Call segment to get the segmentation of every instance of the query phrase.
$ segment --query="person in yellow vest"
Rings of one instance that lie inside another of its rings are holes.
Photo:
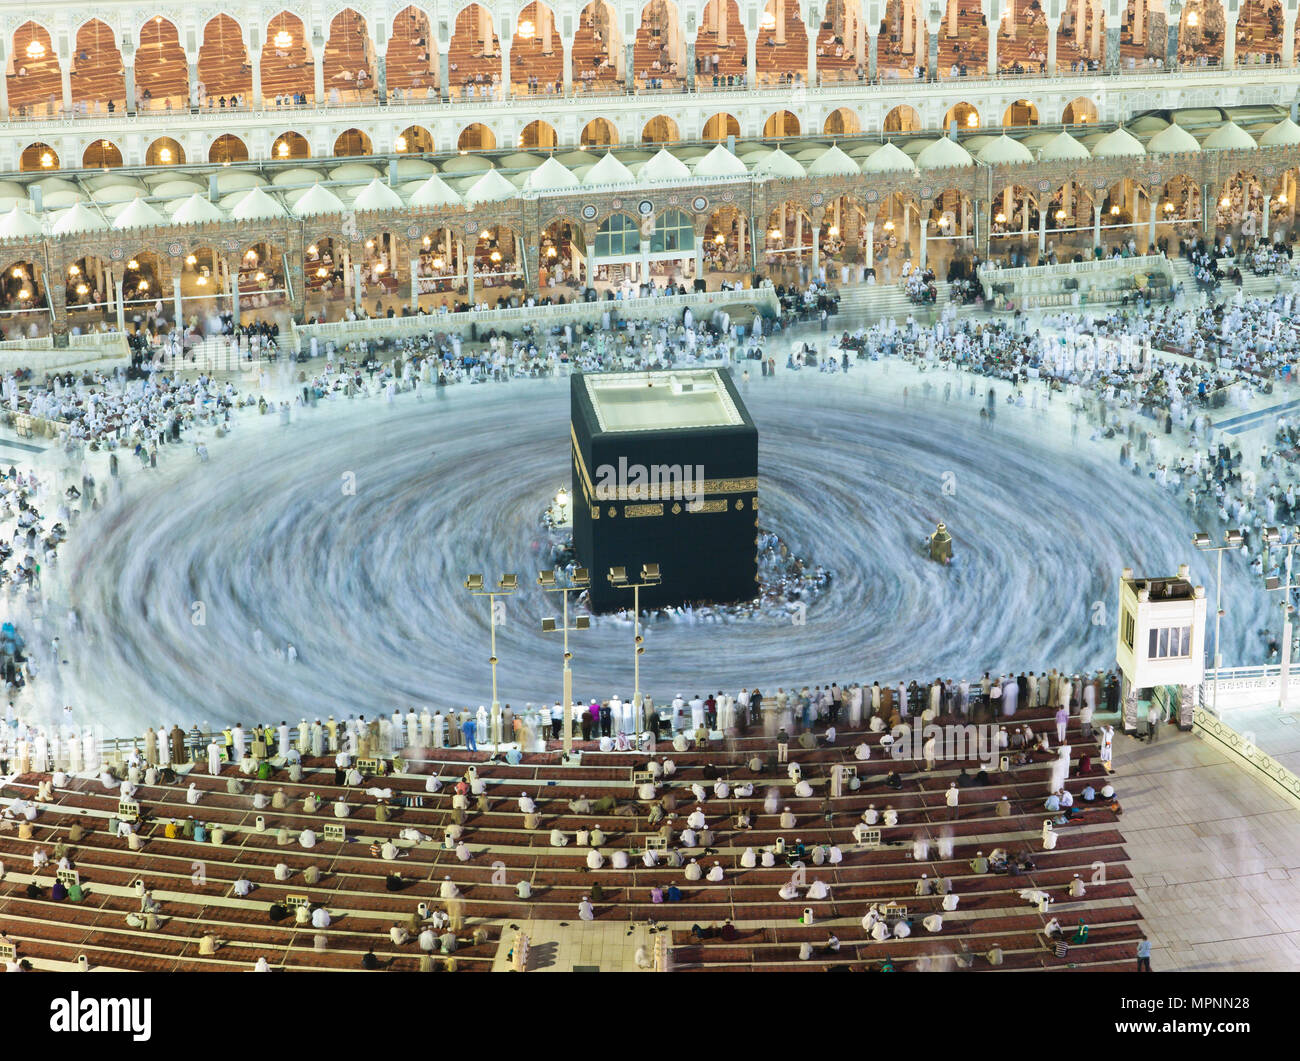
[[[226,752],[226,761],[230,762],[234,762],[234,739],[233,730],[228,726],[223,729],[222,733],[223,741]]]

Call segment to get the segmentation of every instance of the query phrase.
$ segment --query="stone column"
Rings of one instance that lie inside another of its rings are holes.
[[[572,39],[561,38],[561,42],[563,57],[563,93],[567,97],[572,95],[572,59],[573,43]]]
[[[875,221],[868,221],[865,227],[866,243],[865,260],[867,269],[874,269],[874,235]]]
[[[630,42],[625,45],[624,74],[625,89],[630,94],[635,91],[635,75],[634,56],[635,42]]]
[[[1265,196],[1264,203],[1262,221],[1260,232],[1260,240],[1264,242],[1268,242],[1271,210],[1272,196]]]
[[[807,28],[807,79],[809,87],[815,87],[817,83],[817,64],[816,47],[820,29],[820,16],[814,6],[809,11],[809,24]]]
[[[419,272],[420,260],[418,256],[409,259],[410,273],[410,305],[413,312],[418,312],[420,293]]]
[[[364,309],[363,303],[362,282],[364,266],[360,264],[353,264],[353,284],[354,306],[358,316],[361,316]]]
[[[1178,61],[1180,21],[1181,15],[1181,4],[1172,3],[1167,18],[1167,28],[1165,46],[1164,65],[1166,69],[1173,69],[1177,67]]]
[[[124,281],[124,277],[116,276],[113,279],[115,295],[115,302],[116,322],[119,332],[125,332]]]
[[[251,99],[252,105],[256,110],[261,110],[264,104],[262,83],[261,58],[261,48],[252,48],[250,56],[252,75],[252,86]]]
[[[1060,16],[1053,18],[1049,16],[1047,20],[1047,77],[1055,77],[1057,68],[1057,39],[1060,21]]]
[[[1295,32],[1297,16],[1297,10],[1283,5],[1283,22],[1284,26],[1281,57],[1281,64],[1285,66],[1294,65],[1295,42]]]
[[[1148,254],[1155,253],[1157,227],[1159,202],[1159,194],[1150,196],[1150,211],[1148,229]]]
[[[642,239],[639,244],[639,274],[641,283],[650,283],[650,269],[649,254],[650,244],[648,240]]]
[[[1136,732],[1137,724],[1137,688],[1131,685],[1127,676],[1122,676],[1121,696],[1122,714],[1122,731],[1129,734]]]
[[[239,283],[239,258],[233,256],[225,262],[230,286],[231,309],[233,326],[237,329],[241,323],[241,313]]]
[[[757,86],[757,30],[749,34],[747,38],[746,71],[746,80],[749,87]]]
[[[316,105],[323,105],[326,101],[324,75],[324,57],[325,41],[322,32],[318,29],[313,32],[312,45],[313,59],[314,94]]]
[[[134,114],[137,109],[137,101],[134,64],[128,61],[124,65],[124,88],[125,94],[124,109],[127,114]]]
[[[10,110],[7,83],[5,72],[7,68],[7,44],[4,34],[0,34],[0,121],[8,121],[10,117]]]
[[[927,76],[930,81],[938,80],[939,31],[941,24],[931,28],[928,37],[928,47]]]
[[[692,39],[686,43],[686,56],[685,65],[687,88],[687,92],[694,92],[696,87],[696,73],[695,69],[696,59],[696,50],[695,41]]]
[[[1104,63],[1104,68],[1107,73],[1114,74],[1118,73],[1120,69],[1121,48],[1120,43],[1120,28],[1116,26],[1106,28],[1106,41]]]
[[[1235,31],[1237,26],[1238,12],[1228,10],[1225,4],[1225,28],[1224,37],[1223,68],[1232,69],[1235,65]]]
[[[466,255],[466,267],[468,300],[472,306],[474,304],[475,292],[475,255],[473,249],[469,249]]]
[[[1101,247],[1101,232],[1102,202],[1097,202],[1094,206],[1094,224],[1093,241],[1094,247]]]
[[[387,103],[386,54],[379,51],[377,46],[374,62],[375,70],[375,85],[378,103]]]
[[[71,72],[75,54],[75,42],[70,42],[65,35],[62,41],[60,64],[62,95],[62,105],[65,113],[71,112],[73,103],[71,84]]]
[[[1213,196],[1213,190],[1211,184],[1207,182],[1202,184],[1201,191],[1202,217],[1202,235],[1209,238],[1215,227],[1217,197]]]
[[[870,32],[868,35],[868,65],[867,74],[868,80],[873,82],[877,79],[878,32]]]
[[[1046,250],[1046,236],[1047,220],[1049,209],[1040,207],[1039,215],[1038,236],[1038,248],[1040,255],[1045,254]]]
[[[501,23],[500,39],[501,43],[501,90],[503,94],[503,99],[509,99],[512,92],[512,80],[511,65],[512,45],[514,37],[514,27],[512,21],[508,18],[504,18]]]
[[[990,77],[998,73],[997,43],[999,24],[999,4],[994,0],[990,4],[990,9],[987,17],[988,21],[987,50],[987,70]]]
[[[920,246],[919,257],[919,264],[921,269],[924,270],[927,264],[927,249],[928,239],[927,239],[929,220],[929,216],[922,216],[920,220],[919,245]]]
[[[59,282],[50,283],[50,273],[46,272],[42,278],[49,296],[52,313],[52,321],[51,330],[54,335],[66,335],[69,330],[66,307],[66,289],[61,277],[66,276],[66,268],[59,268],[56,273],[60,276]],[[0,64],[0,80],[3,74],[3,66]]]
[[[446,102],[450,99],[449,82],[449,70],[448,51],[442,48],[442,44],[440,40],[438,55],[438,73],[439,93],[441,101]]]
[[[1178,726],[1181,731],[1185,732],[1190,731],[1193,725],[1193,714],[1195,706],[1196,694],[1195,687],[1185,684],[1179,686]]]
[[[173,309],[176,326],[181,327],[183,332],[183,304],[182,287],[183,273],[178,266],[173,273]]]

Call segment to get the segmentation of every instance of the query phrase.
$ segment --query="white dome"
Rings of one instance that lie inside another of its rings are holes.
[[[585,184],[590,186],[601,185],[611,185],[629,183],[633,182],[633,174],[622,162],[611,153],[606,153],[599,161],[588,170],[583,180]]]
[[[41,237],[43,233],[43,227],[40,221],[27,212],[15,207],[7,213],[0,217],[0,239],[28,238]]]
[[[1062,132],[1050,138],[1043,146],[1039,154],[1040,161],[1061,161],[1090,159],[1091,155],[1087,147],[1068,133]]]
[[[279,218],[286,216],[284,208],[259,187],[254,187],[236,203],[230,214],[232,220],[243,221]]]
[[[974,161],[969,153],[955,141],[945,137],[928,145],[919,152],[916,162],[917,168],[925,170],[955,168],[973,165]]]
[[[859,175],[861,170],[858,164],[836,145],[832,144],[829,148],[820,153],[816,159],[807,166],[807,172],[809,176],[826,176]]]
[[[430,208],[461,205],[461,197],[438,175],[432,174],[416,188],[408,201],[411,206]]]
[[[390,187],[379,178],[375,178],[359,192],[353,201],[354,209],[360,211],[379,211],[401,209],[403,204],[399,195]]]
[[[1256,144],[1253,138],[1243,129],[1234,122],[1226,122],[1204,139],[1203,146],[1208,149],[1254,149]]]
[[[516,197],[517,191],[514,185],[496,170],[490,170],[468,187],[465,197],[466,203],[471,204],[478,202],[507,200]]]
[[[317,182],[309,189],[301,193],[292,204],[292,213],[299,217],[313,216],[345,212],[346,208],[341,199],[333,192]]]
[[[550,157],[525,176],[524,187],[536,191],[558,190],[580,186],[579,179],[554,157]]]
[[[1140,142],[1124,129],[1120,127],[1111,132],[1104,135],[1097,140],[1092,150],[1093,158],[1141,156],[1145,154],[1145,150]]]
[[[801,178],[806,176],[807,172],[802,165],[778,147],[759,158],[752,164],[752,172],[757,175],[785,178]]]
[[[1145,147],[1148,153],[1164,154],[1186,152],[1199,152],[1201,148],[1193,135],[1177,124],[1171,124],[1150,137]]]
[[[51,234],[58,236],[82,232],[102,231],[109,227],[102,218],[83,203],[77,202],[59,215],[51,227]]]
[[[887,142],[874,151],[863,162],[861,168],[863,173],[915,172],[916,166],[910,158],[899,148],[891,142]]]
[[[1290,146],[1300,144],[1300,126],[1293,122],[1290,118],[1286,118],[1271,127],[1260,137],[1258,142],[1260,146]]]
[[[113,229],[120,230],[155,227],[169,224],[169,220],[155,208],[143,199],[137,197],[130,202],[117,216],[113,224]]]
[[[225,216],[219,207],[200,194],[196,193],[178,203],[172,213],[172,224],[198,224],[225,221]]]
[[[1032,163],[1032,154],[1025,145],[1004,134],[995,138],[979,149],[977,157],[980,161],[990,165],[1002,165]]]
[[[640,180],[662,181],[686,179],[691,175],[690,170],[682,160],[665,148],[660,148],[658,152],[642,164],[639,171]]]
[[[742,175],[747,175],[748,172],[743,162],[720,143],[695,163],[694,172],[695,177],[720,177]]]

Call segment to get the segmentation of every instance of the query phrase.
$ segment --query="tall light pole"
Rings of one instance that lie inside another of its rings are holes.
[[[1284,714],[1287,710],[1291,645],[1291,595],[1295,585],[1292,580],[1292,558],[1294,549],[1300,545],[1300,528],[1292,528],[1289,542],[1283,544],[1286,551],[1285,582],[1275,576],[1266,578],[1265,587],[1267,591],[1283,590],[1282,607],[1283,624],[1282,641],[1280,649],[1279,708]],[[1277,527],[1268,526],[1263,529],[1263,539],[1269,546],[1281,543],[1281,532]]]
[[[562,594],[562,627],[564,638],[563,699],[564,722],[563,743],[565,756],[571,755],[573,722],[572,713],[573,699],[572,692],[571,655],[568,645],[568,632],[589,629],[590,623],[589,616],[578,616],[571,628],[568,621],[568,595],[589,588],[589,575],[587,569],[579,567],[566,585],[559,582],[554,571],[539,572],[537,583],[545,592]],[[542,632],[552,632],[558,629],[553,616],[542,619]]]
[[[1220,546],[1212,546],[1210,535],[1205,532],[1197,532],[1193,538],[1193,544],[1200,551],[1217,553],[1215,636],[1214,678],[1212,711],[1217,716],[1217,695],[1219,684],[1219,673],[1222,663],[1220,636],[1221,620],[1223,613],[1221,598],[1222,582],[1222,558],[1224,552],[1239,549],[1243,541],[1242,530],[1227,530],[1225,534],[1225,544]]]
[[[639,582],[629,582],[625,566],[612,566],[607,575],[612,587],[624,589],[632,589],[634,593],[634,694],[633,698],[634,724],[638,733],[642,724],[641,713],[642,700],[639,683],[639,657],[644,651],[643,639],[639,629],[639,589],[659,585],[662,580],[658,563],[643,563]]]
[[[516,574],[503,574],[497,582],[496,590],[484,588],[484,578],[482,574],[471,574],[466,578],[464,586],[474,596],[487,596],[490,602],[491,653],[489,661],[492,671],[492,694],[491,721],[494,755],[499,751],[501,731],[500,703],[498,698],[496,668],[498,661],[495,644],[495,631],[498,610],[496,597],[512,595],[518,589],[518,578]]]

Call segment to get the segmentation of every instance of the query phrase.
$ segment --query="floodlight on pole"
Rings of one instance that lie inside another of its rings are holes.
[[[1221,621],[1223,615],[1222,600],[1222,560],[1224,552],[1239,549],[1243,540],[1243,533],[1238,529],[1232,529],[1225,532],[1223,545],[1213,546],[1211,536],[1206,532],[1195,532],[1191,543],[1200,551],[1216,553],[1216,594],[1214,675],[1212,698],[1212,711],[1217,715],[1217,696],[1222,659],[1220,639]]]
[[[497,666],[498,660],[495,641],[495,632],[497,620],[497,596],[510,596],[518,589],[518,577],[514,574],[503,574],[498,578],[495,589],[485,589],[484,576],[480,573],[468,575],[464,582],[465,587],[473,596],[487,596],[490,602],[490,661],[492,676],[492,689],[491,724],[494,755],[498,753],[501,739],[501,711],[497,688]]]
[[[589,616],[577,616],[574,625],[570,626],[568,618],[568,599],[570,593],[580,592],[589,588],[590,580],[587,569],[579,567],[563,582],[553,570],[538,572],[537,585],[547,593],[560,593],[562,600],[562,619],[559,625],[553,617],[542,618],[542,632],[562,630],[564,638],[563,695],[563,746],[565,757],[571,755],[573,734],[573,707],[571,663],[572,657],[568,644],[568,636],[570,632],[588,629],[590,625]]]
[[[639,682],[639,660],[644,651],[644,640],[640,632],[639,619],[639,589],[658,585],[663,581],[659,563],[642,563],[640,575],[641,581],[634,583],[628,581],[626,568],[622,566],[612,566],[607,575],[610,584],[616,588],[632,589],[634,594],[634,687],[633,702],[634,724],[638,733],[642,725],[642,700]]]

